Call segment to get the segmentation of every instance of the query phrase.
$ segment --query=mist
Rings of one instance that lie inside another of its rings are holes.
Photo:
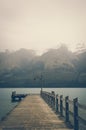
[[[42,0],[44,1],[36,0],[9,0],[0,0],[0,50],[2,51],[6,49],[11,50],[18,50],[21,48],[36,50],[39,54],[46,51],[49,48],[58,48],[60,43],[65,43],[73,52],[75,49],[77,44],[82,43],[86,44],[86,35],[85,37],[86,31],[86,1],[84,0],[71,0],[73,1],[65,0]]]

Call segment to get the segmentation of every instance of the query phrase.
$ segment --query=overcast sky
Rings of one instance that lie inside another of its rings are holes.
[[[86,43],[86,0],[0,0],[0,50],[6,49],[15,50],[21,48],[33,49],[41,51],[48,49],[46,48],[58,47],[59,43],[66,43],[72,50],[76,44],[79,43]]]

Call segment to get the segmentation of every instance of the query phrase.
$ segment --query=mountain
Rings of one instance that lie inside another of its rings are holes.
[[[0,52],[0,87],[41,87],[42,84],[44,88],[45,87],[85,87],[86,85],[86,52],[78,53],[76,54],[68,50],[66,46],[62,45],[60,48],[56,49],[51,49],[49,50],[45,53],[40,56],[37,56],[33,50],[22,49],[12,52],[7,51],[5,52]]]

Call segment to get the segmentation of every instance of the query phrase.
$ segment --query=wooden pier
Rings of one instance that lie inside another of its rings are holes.
[[[0,130],[70,130],[70,128],[67,128],[67,126],[63,120],[59,118],[59,115],[56,115],[52,110],[45,102],[40,96],[41,95],[30,95],[25,98],[25,99],[20,102],[18,106],[14,109],[13,110],[1,123],[0,126],[1,129]]]
[[[40,95],[34,95],[36,94],[28,95],[19,103],[18,104],[4,119],[4,120],[1,121],[0,126],[0,130],[85,130],[86,128],[86,120],[82,119],[78,114],[78,106],[84,110],[86,110],[86,107],[78,103],[78,99],[76,97],[73,101],[69,100],[69,98],[68,96],[63,99],[63,95],[55,95],[55,93],[53,92],[50,93],[48,92],[41,91]],[[71,112],[69,109],[69,103],[73,105],[73,110],[75,111]],[[70,114],[73,118],[73,124],[71,123],[70,118]],[[80,125],[80,120],[83,123],[81,124]],[[64,105],[64,101],[65,103],[65,108]]]

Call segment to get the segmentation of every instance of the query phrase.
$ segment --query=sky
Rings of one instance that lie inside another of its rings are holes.
[[[84,43],[86,46],[86,0],[0,0],[0,50],[4,50],[6,49],[13,50],[17,50],[21,48],[24,48],[36,50],[40,53],[50,48],[58,48],[59,45],[64,43],[73,51],[76,46],[76,45],[80,43]]]

